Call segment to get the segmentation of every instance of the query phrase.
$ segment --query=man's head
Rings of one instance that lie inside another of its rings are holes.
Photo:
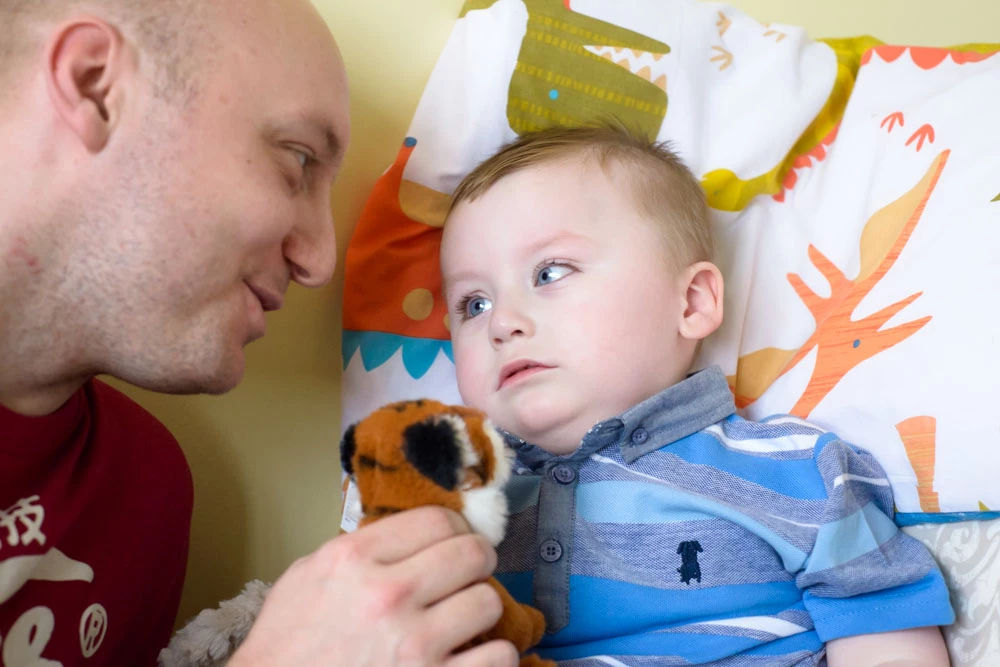
[[[330,32],[308,1],[94,0],[0,1],[0,19],[16,18],[19,55],[0,71],[0,80],[17,83],[0,98],[0,144],[14,147],[0,156],[5,192],[0,202],[0,246],[8,273],[0,282],[3,294],[17,294],[23,305],[2,312],[35,326],[24,332],[5,325],[0,341],[5,350],[33,335],[37,348],[56,356],[50,365],[81,377],[103,371],[157,391],[225,391],[237,383],[243,372],[243,345],[264,334],[263,311],[279,308],[290,279],[311,287],[327,282],[336,259],[328,189],[339,167],[349,132],[346,73]],[[50,331],[36,330],[45,316],[52,322]]]
[[[700,340],[716,329],[722,318],[722,277],[711,260],[713,247],[703,194],[687,168],[667,149],[612,127],[546,130],[523,137],[475,169],[456,190],[442,240],[441,261],[460,392],[467,403],[485,411],[500,426],[557,454],[572,451],[590,426],[633,405],[686,376]]]
[[[207,45],[210,35],[207,16],[213,3],[191,0],[0,0],[0,14],[4,27],[4,39],[0,44],[0,82],[5,84],[0,90],[0,99],[6,97],[8,77],[25,67],[44,45],[47,29],[51,24],[76,13],[103,17],[122,31],[128,40],[150,47],[146,54],[156,71],[157,81],[162,93],[172,93],[190,86],[197,69],[192,67],[197,59],[188,57]]]

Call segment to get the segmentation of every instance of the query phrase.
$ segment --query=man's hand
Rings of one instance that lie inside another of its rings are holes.
[[[457,648],[495,624],[502,612],[498,595],[484,582],[496,565],[496,554],[486,539],[471,533],[461,516],[439,507],[422,507],[387,517],[349,534],[332,539],[312,554],[296,561],[274,585],[249,636],[228,664],[232,667],[251,665],[446,665],[456,667],[471,665],[517,665],[518,657],[513,645],[504,641],[489,642],[456,654]]]

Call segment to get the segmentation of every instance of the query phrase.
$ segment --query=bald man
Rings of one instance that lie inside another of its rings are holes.
[[[104,372],[150,390],[225,393],[243,377],[245,345],[265,334],[264,312],[280,309],[289,282],[315,288],[331,278],[336,254],[328,195],[349,135],[346,74],[334,40],[313,7],[304,0],[0,0],[0,299],[0,649],[5,664],[151,665],[171,634],[185,568],[192,498],[191,474],[175,440],[153,417],[93,376]],[[495,552],[453,513],[423,508],[333,540],[295,563],[276,583],[250,635],[230,664],[468,665],[516,663],[513,647],[500,641],[462,652],[455,649],[496,621],[500,601],[482,581],[494,568]]]

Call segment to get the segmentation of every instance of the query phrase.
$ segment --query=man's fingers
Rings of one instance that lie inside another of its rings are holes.
[[[495,590],[486,583],[478,583],[458,592],[425,610],[422,614],[418,625],[402,642],[399,649],[401,662],[405,663],[410,659],[420,656],[445,656],[494,626],[502,613],[502,604]]]
[[[367,555],[374,561],[387,564],[408,558],[436,543],[458,535],[469,533],[470,529],[464,519],[455,512],[436,506],[424,506],[385,517],[338,539],[347,539],[351,541],[356,552]]]
[[[519,664],[519,657],[515,648],[510,642],[503,640],[495,640],[480,645],[449,658],[444,663],[445,667],[514,667]]]
[[[388,567],[386,573],[388,579],[403,582],[412,582],[412,601],[419,606],[429,606],[450,595],[490,576],[496,567],[496,553],[486,538],[476,534],[455,536],[434,544],[408,559],[400,561]],[[427,572],[433,572],[435,576],[427,576]],[[448,563],[447,567],[441,567],[441,563]]]

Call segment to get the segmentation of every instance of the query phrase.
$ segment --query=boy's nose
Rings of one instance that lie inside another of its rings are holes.
[[[495,305],[491,313],[490,326],[490,335],[493,346],[497,347],[519,337],[534,335],[534,323],[522,310],[510,307],[501,308]]]

